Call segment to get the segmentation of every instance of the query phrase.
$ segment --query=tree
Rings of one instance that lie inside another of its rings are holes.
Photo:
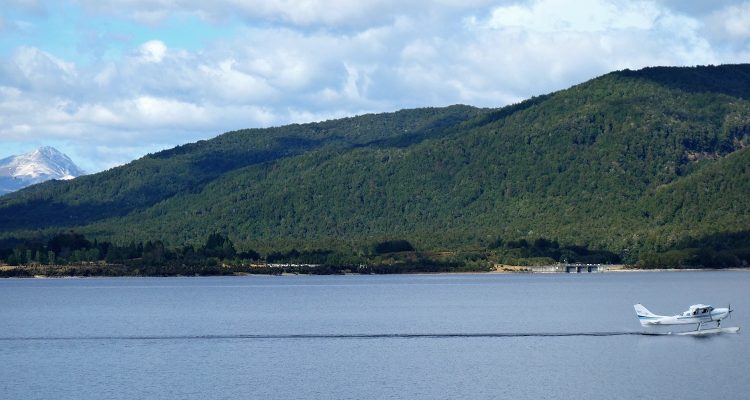
[[[164,262],[166,253],[164,245],[159,239],[153,242],[149,241],[144,245],[143,250],[142,257],[144,264],[149,265],[162,265]]]
[[[61,257],[66,258],[75,250],[86,249],[91,248],[91,243],[81,234],[76,233],[73,231],[70,232],[59,234],[52,237],[49,241],[47,247]]]
[[[406,240],[391,240],[387,241],[384,241],[376,244],[373,251],[377,254],[381,254],[399,252],[413,251],[415,250],[411,243]]]
[[[247,260],[257,260],[261,257],[259,253],[251,249],[248,250],[240,253],[239,252],[238,256],[240,259]]]
[[[214,257],[222,259],[227,259],[234,258],[236,254],[236,250],[231,240],[218,233],[211,233],[208,237],[204,246],[202,247],[200,252],[207,257]]]

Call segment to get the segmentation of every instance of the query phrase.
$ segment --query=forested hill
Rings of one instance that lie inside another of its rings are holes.
[[[236,131],[141,158],[125,166],[66,182],[48,182],[0,198],[0,236],[5,237],[36,237],[73,229],[89,237],[122,242],[159,239],[173,245],[202,242],[210,232],[226,234],[241,249],[340,248],[357,249],[383,239],[405,239],[424,250],[486,249],[511,240],[542,238],[611,250],[630,260],[643,252],[691,246],[704,240],[722,243],[722,237],[745,237],[750,223],[750,64],[686,68],[664,67],[614,72],[570,88],[499,109],[480,109],[464,106],[407,110],[309,124]]]

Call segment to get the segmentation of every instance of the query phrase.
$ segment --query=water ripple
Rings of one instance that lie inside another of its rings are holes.
[[[0,341],[49,341],[124,340],[142,341],[153,340],[225,340],[230,339],[242,340],[265,339],[409,339],[430,338],[434,339],[449,338],[502,338],[525,337],[597,337],[620,336],[652,336],[664,334],[635,331],[617,331],[613,332],[513,332],[491,333],[376,333],[354,334],[237,334],[215,335],[133,335],[111,336],[39,336],[17,337],[0,337]]]

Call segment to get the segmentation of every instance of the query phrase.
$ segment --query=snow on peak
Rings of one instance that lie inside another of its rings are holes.
[[[73,162],[70,158],[53,147],[43,146],[29,153],[13,156],[0,160],[0,194],[20,189],[20,188],[52,179],[71,179],[84,174]],[[13,183],[9,187],[3,187],[6,181]]]

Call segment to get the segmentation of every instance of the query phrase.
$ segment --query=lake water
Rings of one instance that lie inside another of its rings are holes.
[[[750,340],[746,333],[701,338],[631,334],[642,331],[631,305],[640,301],[655,313],[674,314],[700,302],[737,309],[723,325],[750,328],[750,272],[735,271],[529,275],[489,275],[323,276],[0,280],[0,399],[571,399],[655,399],[750,398]],[[581,336],[553,336],[549,333],[573,333]],[[586,336],[607,331],[613,336]]]

